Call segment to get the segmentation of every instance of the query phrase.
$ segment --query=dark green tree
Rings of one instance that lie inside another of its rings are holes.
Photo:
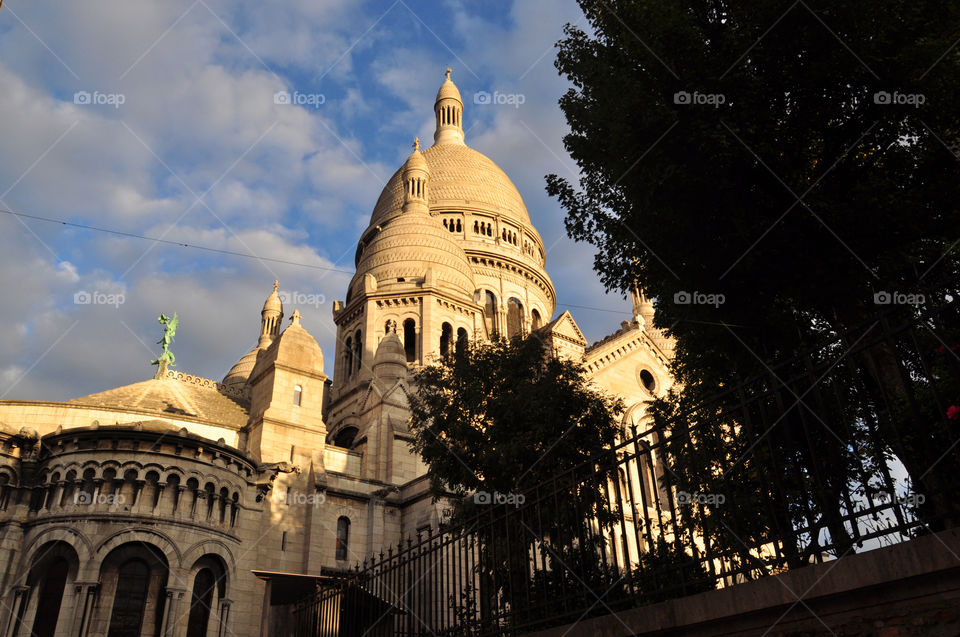
[[[460,521],[482,510],[467,494],[475,492],[519,494],[539,485],[546,485],[565,472],[607,457],[619,430],[620,401],[589,386],[581,363],[548,355],[542,340],[535,335],[527,338],[470,343],[463,351],[420,369],[415,378],[416,393],[411,397],[412,431],[415,437],[414,448],[426,463],[435,495],[458,495],[455,516]],[[581,499],[582,514],[593,514],[602,502],[600,493]]]
[[[526,338],[472,343],[454,355],[422,369],[415,375],[416,392],[411,398],[413,445],[425,462],[436,497],[453,495],[454,511],[452,522],[476,543],[480,586],[471,602],[485,620],[493,617],[509,603],[511,620],[520,624],[545,620],[581,606],[589,585],[604,591],[612,568],[601,529],[614,518],[608,495],[608,478],[616,473],[616,458],[611,451],[618,433],[622,403],[589,386],[581,363],[552,356],[536,333]]]
[[[569,235],[598,247],[594,266],[608,289],[627,290],[635,281],[656,303],[656,323],[677,339],[675,371],[685,412],[660,410],[664,435],[680,431],[668,454],[689,488],[727,488],[748,511],[762,522],[738,539],[726,528],[745,519],[732,504],[705,525],[727,536],[727,548],[796,528],[827,527],[840,552],[854,545],[839,517],[849,508],[845,490],[870,490],[870,475],[895,455],[947,524],[960,522],[960,505],[947,495],[959,487],[960,455],[950,449],[958,434],[942,408],[960,397],[956,371],[940,376],[916,352],[933,350],[956,329],[956,310],[937,308],[959,297],[960,184],[955,141],[960,130],[960,54],[960,3],[919,0],[776,2],[769,0],[710,2],[580,0],[590,30],[568,26],[555,65],[574,85],[559,102],[571,129],[563,143],[582,171],[578,185],[551,174],[546,188],[564,207]],[[909,320],[936,311],[907,347],[867,334],[877,308],[875,294],[922,293],[924,301],[903,309]],[[937,408],[916,408],[915,397],[933,386],[941,392]],[[816,539],[807,538],[806,556],[795,547],[789,562],[800,563],[817,551]],[[703,425],[697,435],[682,435],[695,410]],[[775,428],[757,428],[765,412],[782,415]],[[706,409],[703,402],[736,386],[742,387]],[[831,372],[817,385],[812,369]],[[829,395],[829,404],[814,404],[813,396]],[[774,393],[787,401],[763,403]]]

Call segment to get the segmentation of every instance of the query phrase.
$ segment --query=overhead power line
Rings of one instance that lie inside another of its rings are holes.
[[[350,274],[354,274],[354,270],[348,270],[332,267],[316,265],[275,258],[258,256],[253,254],[215,248],[184,242],[153,237],[133,233],[57,219],[0,208],[0,212],[16,217],[76,228],[89,231],[103,233],[121,237],[137,239],[220,254],[240,257],[299,267]],[[558,302],[557,304],[565,307],[627,315],[628,311],[570,304]]]
[[[245,253],[159,238],[105,228],[22,213],[0,208],[0,212],[18,217],[36,220],[86,230],[105,233],[117,236],[151,241],[159,243],[195,249],[220,254],[249,258],[283,264],[320,270],[353,274],[354,271],[275,258],[258,256],[253,254]]]

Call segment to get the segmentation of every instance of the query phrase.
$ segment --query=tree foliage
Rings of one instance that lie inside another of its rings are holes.
[[[589,385],[582,364],[552,356],[536,333],[526,338],[472,342],[452,355],[422,369],[415,376],[416,393],[411,398],[413,445],[427,465],[435,497],[453,496],[453,524],[462,524],[462,536],[474,549],[478,586],[467,598],[450,600],[459,614],[479,617],[482,627],[492,630],[505,612],[518,626],[553,618],[557,607],[577,608],[585,585],[600,588],[609,569],[601,547],[607,540],[596,530],[610,524],[614,513],[607,492],[607,475],[616,462],[611,449],[618,434],[622,403]],[[569,580],[578,580],[565,599],[557,599],[552,593],[565,587]],[[547,601],[532,605],[530,597]]]
[[[594,266],[607,288],[625,290],[636,282],[656,303],[656,324],[676,338],[677,407],[660,404],[659,420],[667,437],[677,429],[670,455],[690,487],[726,488],[748,510],[762,503],[759,528],[742,530],[751,539],[810,525],[828,527],[839,545],[851,544],[838,517],[849,508],[845,489],[870,490],[868,472],[884,467],[893,454],[903,463],[917,491],[943,495],[956,489],[960,455],[947,451],[958,435],[944,417],[944,403],[960,399],[956,370],[940,373],[920,356],[957,331],[957,312],[936,307],[959,299],[960,196],[956,143],[960,126],[960,53],[960,5],[954,2],[882,0],[868,4],[846,0],[795,3],[752,0],[698,3],[661,0],[580,0],[590,29],[567,26],[555,65],[574,85],[559,102],[571,129],[563,143],[582,171],[578,185],[550,174],[546,188],[565,208],[568,234],[598,247]],[[911,335],[910,349],[856,330],[875,319],[877,293],[923,294],[926,301],[903,307],[911,321],[936,313]],[[713,396],[760,376],[774,380],[716,400],[709,416],[701,406]],[[696,408],[705,424],[697,438],[682,435]],[[754,430],[765,408],[782,416],[773,428]],[[941,499],[938,513],[960,522],[957,503]],[[757,419],[731,416],[730,405],[750,404]],[[744,521],[732,505],[718,515],[727,523]],[[938,401],[916,406],[916,396],[939,389]],[[814,388],[830,400],[815,406],[805,392]],[[787,401],[760,406],[772,390]],[[860,335],[868,346],[845,358]],[[714,471],[739,464],[732,474]]]
[[[457,354],[420,369],[415,378],[416,393],[411,400],[412,428],[415,438],[414,447],[428,467],[428,473],[436,496],[452,493],[459,496],[456,512],[460,518],[477,511],[474,501],[461,498],[474,491],[507,496],[551,482],[555,477],[588,461],[599,461],[617,436],[622,403],[588,385],[582,364],[549,355],[540,339],[535,335],[528,338],[487,342],[474,341]],[[603,496],[585,493],[583,506],[596,507]]]

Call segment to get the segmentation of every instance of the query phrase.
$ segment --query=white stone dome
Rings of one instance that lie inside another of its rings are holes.
[[[356,272],[349,286],[348,299],[362,291],[364,275],[371,274],[376,280],[378,290],[395,285],[411,286],[418,283],[423,283],[428,270],[433,270],[436,285],[472,299],[476,288],[467,256],[461,247],[435,219],[426,214],[410,213],[399,213],[364,235],[364,248],[358,259]]]
[[[429,203],[431,211],[438,209],[461,209],[478,210],[500,215],[521,225],[534,232],[529,215],[519,191],[504,171],[485,155],[463,144],[439,144],[421,151],[430,171],[429,194]],[[371,225],[375,226],[401,210],[404,200],[404,193],[401,167],[390,179],[384,188],[374,208],[371,218]]]

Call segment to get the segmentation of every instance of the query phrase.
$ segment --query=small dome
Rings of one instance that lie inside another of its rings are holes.
[[[222,380],[222,384],[232,387],[242,388],[246,383],[253,368],[256,362],[257,354],[261,351],[262,347],[256,346],[234,364]]]
[[[381,340],[377,349],[372,367],[373,375],[383,378],[400,378],[405,377],[407,369],[404,348],[396,332],[391,331]]]
[[[414,147],[415,149],[408,158],[401,169],[401,173],[413,170],[420,170],[429,173],[429,167],[420,150],[419,138],[417,138],[414,143]]]
[[[458,101],[462,104],[462,97],[457,87],[450,78],[451,69],[447,67],[445,80],[442,84],[438,91],[436,99],[438,102],[443,99],[448,98],[456,99]]]
[[[350,284],[348,294],[351,298],[362,291],[364,274],[372,274],[376,280],[379,290],[395,284],[410,285],[422,282],[431,268],[436,276],[436,285],[458,293],[472,300],[476,287],[468,258],[461,247],[442,226],[438,220],[426,214],[402,213],[385,222],[380,230],[370,238],[357,264],[357,270]]]
[[[269,295],[264,304],[263,311],[273,311],[282,313],[283,310],[282,305],[282,301],[278,292],[278,281],[275,281],[273,292]]]
[[[246,383],[255,365],[258,353],[267,348],[279,332],[280,325],[283,315],[282,300],[278,292],[279,282],[275,280],[273,290],[264,303],[261,315],[261,326],[260,335],[257,345],[234,364],[223,378],[222,383],[232,388],[242,388]]]

